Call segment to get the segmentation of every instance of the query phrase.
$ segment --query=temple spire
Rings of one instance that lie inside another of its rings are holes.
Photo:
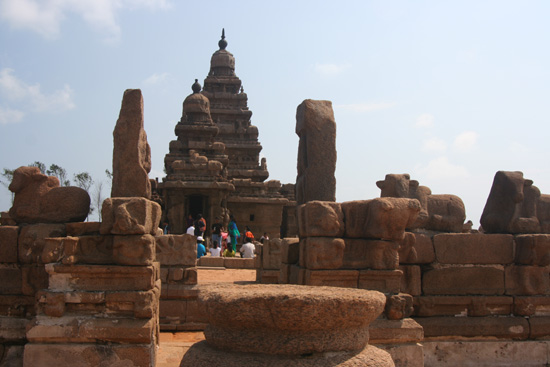
[[[226,49],[228,43],[227,42],[225,39],[225,31],[223,27],[222,30],[222,34],[221,39],[218,43],[220,50],[225,50],[225,47]]]

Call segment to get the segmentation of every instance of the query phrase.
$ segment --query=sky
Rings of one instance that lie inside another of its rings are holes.
[[[337,125],[336,201],[373,199],[381,194],[375,183],[389,173],[407,173],[437,194],[455,194],[464,200],[467,216],[476,228],[497,170],[521,171],[544,193],[550,193],[549,145],[550,125],[550,1],[286,1],[69,0],[0,0],[0,168],[13,169],[36,161],[62,166],[70,174],[89,172],[97,185],[103,183],[103,196],[110,195],[104,169],[112,169],[112,133],[119,114],[124,89],[141,88],[144,97],[145,127],[152,153],[152,178],[163,179],[163,160],[182,112],[182,103],[196,78],[202,85],[224,27],[229,50],[236,58],[236,75],[242,80],[262,148],[261,157],[266,157],[270,178],[285,183],[295,183],[298,138],[295,132],[297,106],[305,99],[331,100]],[[10,191],[0,185],[0,212],[11,207]]]

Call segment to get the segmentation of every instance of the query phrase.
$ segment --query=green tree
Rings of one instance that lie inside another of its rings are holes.
[[[54,176],[58,178],[61,186],[70,186],[70,181],[67,177],[67,174],[65,169],[55,164],[51,164],[49,169],[45,173],[50,176]]]
[[[42,174],[46,174],[46,165],[43,163],[39,161],[35,161],[35,162],[28,165],[28,166],[33,167],[38,167],[40,171]]]
[[[94,181],[93,180],[91,176],[88,172],[80,172],[82,173],[75,174],[73,175],[74,181],[76,185],[77,186],[87,191],[88,192]]]

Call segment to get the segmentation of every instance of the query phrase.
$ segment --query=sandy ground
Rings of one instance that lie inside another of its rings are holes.
[[[156,367],[179,367],[184,354],[194,343],[204,340],[204,334],[201,332],[180,332],[176,333],[170,332],[160,332],[160,345],[157,354],[157,362]],[[198,283],[202,284],[222,282],[225,283],[237,283],[242,284],[255,282],[256,276],[256,270],[246,269],[205,268],[198,267]]]

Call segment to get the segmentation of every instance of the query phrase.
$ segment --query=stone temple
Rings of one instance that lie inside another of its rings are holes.
[[[282,229],[283,235],[295,235],[294,219],[294,184],[283,185],[277,180],[268,180],[269,174],[265,158],[259,158],[262,147],[258,139],[258,128],[251,123],[252,112],[248,107],[248,99],[240,79],[235,73],[235,57],[226,49],[227,43],[223,30],[218,49],[212,56],[210,69],[202,91],[197,79],[192,87],[193,93],[184,100],[182,116],[175,128],[177,140],[170,142],[169,152],[165,157],[166,177],[157,186],[164,205],[164,219],[170,223],[172,233],[185,233],[188,215],[202,214],[210,224],[217,217],[222,217],[226,224],[230,214],[234,216],[240,228],[248,225],[254,233],[268,232],[272,237],[278,237]]]

